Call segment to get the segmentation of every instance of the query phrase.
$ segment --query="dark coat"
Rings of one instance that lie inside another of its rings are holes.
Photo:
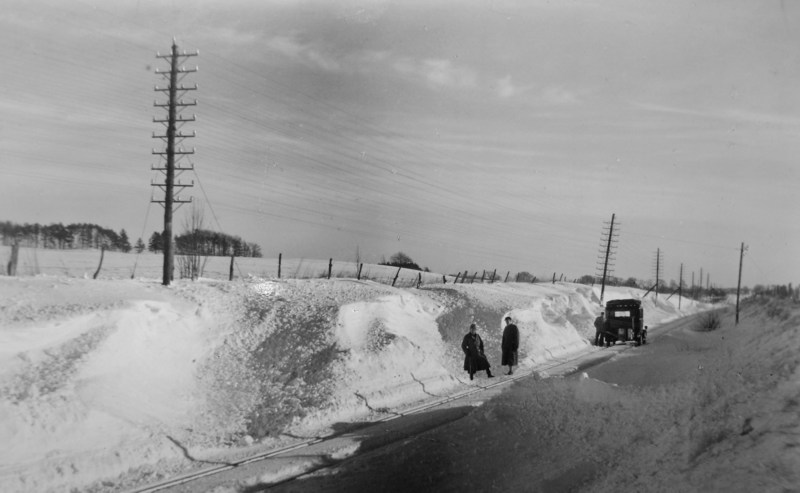
[[[517,365],[518,359],[519,335],[518,327],[513,323],[507,325],[503,331],[502,344],[502,358],[501,365]]]
[[[472,374],[480,371],[489,369],[490,365],[484,354],[484,345],[481,337],[477,334],[467,333],[463,338],[461,347],[465,355],[464,370]]]
[[[605,329],[605,324],[604,317],[600,316],[599,316],[595,319],[594,324],[596,331],[596,333],[600,333],[604,331]]]

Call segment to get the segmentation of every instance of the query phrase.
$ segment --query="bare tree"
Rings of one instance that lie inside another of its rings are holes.
[[[204,221],[204,211],[196,202],[192,202],[192,206],[184,220],[184,236],[189,240],[182,245],[182,250],[181,255],[177,257],[178,266],[181,278],[189,278],[196,281],[202,274],[208,259],[199,231],[203,229]]]

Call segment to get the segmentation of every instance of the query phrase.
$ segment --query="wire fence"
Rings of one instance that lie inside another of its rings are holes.
[[[392,266],[333,259],[284,258],[282,254],[275,258],[232,257],[203,257],[202,270],[199,274],[200,278],[220,280],[238,280],[251,278],[268,279],[346,279],[367,280],[398,287],[418,287],[435,284],[517,282],[553,282],[564,280],[563,275],[539,279],[527,272],[517,273],[508,272],[498,273],[496,269],[466,270],[461,272],[444,274]],[[28,248],[22,247],[17,254],[16,276],[46,275],[106,279],[161,279],[163,275],[163,255],[149,252],[127,253],[89,249],[83,250],[71,250]],[[7,265],[11,257],[11,246],[0,246],[0,258],[4,264],[2,274],[8,274]],[[181,269],[176,269],[174,276],[179,279]],[[176,256],[176,265],[180,263],[181,256]]]

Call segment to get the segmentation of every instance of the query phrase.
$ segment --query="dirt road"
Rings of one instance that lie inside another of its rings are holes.
[[[429,492],[494,491],[615,493],[621,491],[658,492],[686,491],[767,492],[800,491],[800,427],[796,419],[800,386],[796,353],[797,325],[787,314],[780,325],[758,306],[735,327],[729,310],[720,329],[705,331],[699,318],[683,319],[652,329],[647,346],[618,346],[593,351],[580,359],[556,365],[541,374],[475,380],[476,389],[466,397],[429,409],[356,428],[342,423],[337,436],[260,460],[236,465],[225,471],[162,491],[230,493],[277,492]]]
[[[459,409],[456,419],[419,434],[409,435],[384,447],[374,448],[310,475],[267,488],[254,485],[242,491],[317,492],[389,491],[396,492],[423,491],[518,491],[560,492],[581,490],[602,472],[602,460],[591,453],[595,449],[581,445],[586,438],[579,436],[587,427],[585,414],[575,412],[574,407],[587,409],[627,400],[627,395],[620,396],[612,384],[646,386],[677,382],[692,378],[708,346],[714,344],[714,338],[687,329],[693,323],[691,319],[682,319],[653,330],[649,344],[638,348],[620,345],[602,351],[613,352],[612,360],[583,370],[592,378],[574,374],[568,383],[533,376],[519,380],[481,407]],[[567,392],[555,391],[549,384],[566,385]],[[569,416],[582,421],[571,426]],[[546,409],[546,416],[531,414]],[[543,400],[547,396],[557,398],[550,402]]]
[[[603,434],[605,419],[596,417],[595,408],[614,413],[617,406],[630,406],[631,394],[614,385],[637,387],[679,382],[691,378],[713,338],[699,336],[687,328],[692,320],[684,319],[651,330],[650,343],[638,348],[621,345],[596,351],[578,360],[549,368],[549,378],[532,375],[484,390],[426,411],[355,429],[342,424],[339,436],[270,459],[242,465],[228,471],[166,490],[171,491],[258,492],[459,491],[573,491],[583,489],[603,473],[603,461],[597,452],[615,438]],[[622,423],[630,429],[647,424],[621,412]],[[510,377],[475,382],[479,385],[495,384]],[[573,377],[559,378],[571,373]]]

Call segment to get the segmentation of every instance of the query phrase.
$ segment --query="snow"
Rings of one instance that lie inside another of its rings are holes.
[[[166,288],[155,279],[93,279],[41,274],[29,278],[0,277],[0,439],[6,446],[0,449],[0,491],[114,491],[133,488],[197,467],[190,459],[210,461],[286,445],[299,437],[330,434],[338,423],[373,419],[376,413],[416,405],[438,395],[459,393],[477,384],[465,378],[460,342],[471,320],[477,323],[493,366],[500,365],[499,343],[505,316],[511,316],[521,331],[520,371],[534,371],[556,358],[597,350],[588,343],[594,334],[593,321],[599,310],[599,288],[567,283],[427,285],[421,289],[395,288],[377,282],[348,279],[279,280],[254,277],[231,282],[208,278],[194,282],[181,280]],[[652,326],[708,307],[683,300],[679,311],[677,295],[668,301],[662,295],[656,304],[651,295],[644,299],[646,323]],[[642,291],[634,289],[606,288],[605,300],[642,296]]]

